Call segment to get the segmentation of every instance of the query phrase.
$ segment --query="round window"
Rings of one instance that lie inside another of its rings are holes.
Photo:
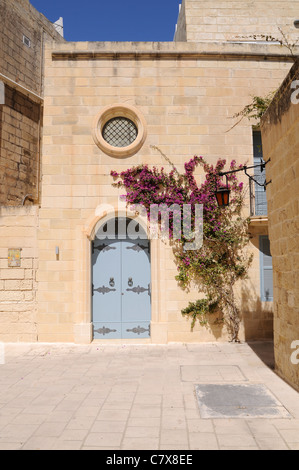
[[[134,122],[127,118],[123,117],[117,117],[109,120],[104,126],[102,130],[102,135],[105,141],[109,144],[114,147],[124,147],[128,146],[133,143],[136,139],[138,134],[138,130]]]
[[[146,137],[146,126],[145,119],[139,111],[133,107],[116,104],[105,108],[96,116],[93,128],[93,135],[95,142],[102,151],[111,156],[118,157],[124,157],[134,155],[140,149],[144,142]]]

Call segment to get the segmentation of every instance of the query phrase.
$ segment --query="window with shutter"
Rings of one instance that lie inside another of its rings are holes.
[[[260,259],[260,274],[261,296],[261,301],[273,301],[273,277],[272,258],[270,250],[270,241],[267,235],[263,235],[259,237]]]
[[[266,192],[264,188],[255,183],[255,215],[267,215],[267,205]],[[254,161],[254,165],[260,164],[263,159],[261,132],[254,130],[253,133],[253,145]],[[260,166],[256,166],[254,170],[254,179],[260,183],[260,184],[264,184],[266,178],[266,174],[265,169],[261,172]]]

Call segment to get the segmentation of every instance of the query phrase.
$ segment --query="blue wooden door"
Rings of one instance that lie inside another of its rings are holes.
[[[148,338],[150,334],[151,304],[150,248],[149,239],[139,239],[133,240],[128,238],[120,239],[95,239],[93,243],[92,263],[93,267],[92,278],[92,310],[94,339]]]

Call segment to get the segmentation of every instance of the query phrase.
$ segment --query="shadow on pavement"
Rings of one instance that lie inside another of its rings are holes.
[[[273,341],[268,340],[266,341],[250,341],[247,343],[249,346],[254,352],[264,363],[266,365],[271,369],[274,370],[275,368],[274,350],[274,346]]]

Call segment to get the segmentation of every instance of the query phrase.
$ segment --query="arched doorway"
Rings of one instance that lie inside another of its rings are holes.
[[[132,219],[124,217],[119,217],[110,219],[102,224],[96,232],[92,245],[92,311],[93,339],[117,339],[150,338],[151,307],[150,243],[144,230],[139,223]]]

